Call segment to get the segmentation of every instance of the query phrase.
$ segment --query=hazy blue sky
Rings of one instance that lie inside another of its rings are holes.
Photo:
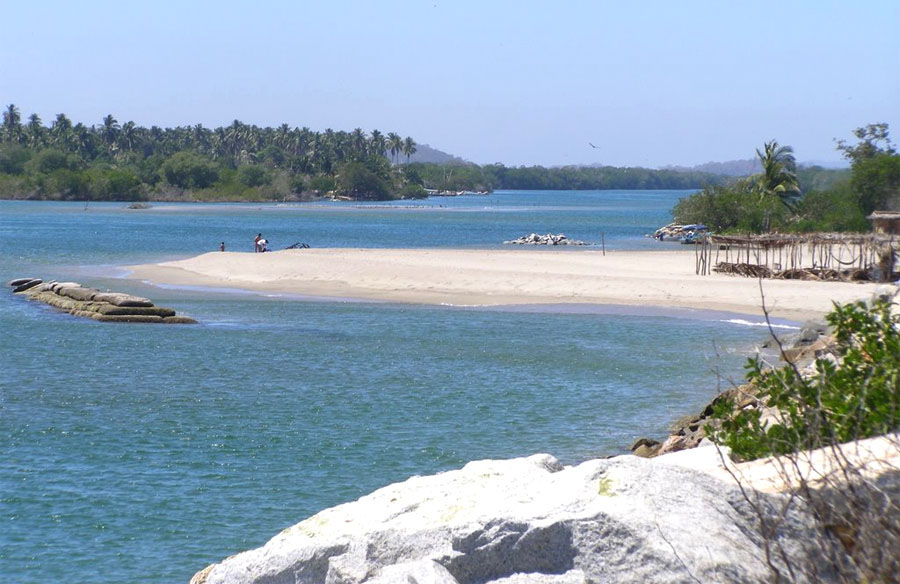
[[[57,112],[91,125],[107,114],[142,125],[226,125],[235,119],[254,124],[392,131],[479,163],[500,162],[510,165],[596,163],[654,166],[748,158],[769,138],[794,147],[799,160],[837,161],[833,138],[849,138],[854,127],[886,121],[900,137],[900,0],[813,1],[488,1],[203,1],[7,1],[0,12],[0,102],[17,104],[24,117],[37,112],[48,125]]]

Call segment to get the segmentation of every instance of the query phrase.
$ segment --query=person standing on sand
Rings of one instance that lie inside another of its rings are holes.
[[[219,250],[220,252],[224,252],[225,250],[225,243],[224,241],[220,243]]]
[[[262,237],[261,233],[258,233],[254,241],[254,250],[257,254],[260,250],[259,247],[259,243],[262,238]]]

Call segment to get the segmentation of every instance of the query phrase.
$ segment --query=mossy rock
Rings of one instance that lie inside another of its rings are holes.
[[[54,282],[51,287],[51,290],[58,293],[58,290],[64,288],[81,287],[81,284],[76,282]]]
[[[108,315],[97,313],[92,313],[90,318],[103,322],[118,322],[141,323],[163,323],[164,321],[163,317],[152,315]]]
[[[154,306],[153,302],[146,298],[136,296],[122,293],[100,293],[95,296],[94,300],[109,303],[117,306],[140,307],[150,307]]]
[[[101,314],[113,316],[140,315],[146,315],[164,317],[173,317],[177,314],[174,309],[163,307],[142,307],[120,306],[104,303],[98,303],[91,307],[92,310]]]
[[[34,300],[39,300],[57,308],[67,311],[78,310],[82,310],[84,303],[50,292],[44,292],[30,297]]]
[[[167,324],[197,324],[197,321],[189,317],[183,316],[171,316],[163,319],[163,322]]]
[[[98,290],[90,288],[80,287],[64,287],[57,290],[57,294],[82,302],[92,301],[99,292]]]
[[[102,293],[94,289],[84,287],[74,282],[58,282],[52,281],[47,283],[35,278],[20,278],[10,282],[19,282],[16,287],[27,286],[23,291],[28,300],[39,301],[82,318],[89,318],[103,322],[162,323],[181,324],[196,324],[195,319],[177,315],[175,309],[164,307],[157,307],[148,299],[124,293]]]

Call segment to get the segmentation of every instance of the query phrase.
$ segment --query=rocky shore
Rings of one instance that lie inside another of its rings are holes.
[[[368,583],[471,584],[571,584],[587,582],[760,582],[770,580],[764,543],[756,532],[757,509],[746,501],[736,483],[699,470],[721,464],[717,448],[700,448],[650,460],[632,456],[593,460],[568,468],[546,453],[507,461],[475,461],[458,470],[408,480],[382,488],[354,502],[327,509],[281,532],[261,548],[234,555],[195,574],[190,584]],[[822,581],[834,581],[826,567],[835,542],[823,546],[810,513],[794,512],[785,515],[778,539],[785,554],[768,559],[780,567],[820,564]],[[761,495],[774,514],[780,511],[785,495]]]
[[[39,301],[77,316],[105,322],[188,324],[196,323],[195,319],[177,315],[174,309],[156,306],[149,299],[128,294],[113,292],[102,292],[96,289],[85,287],[75,282],[46,282],[38,278],[18,278],[7,282],[14,293],[23,295],[30,300]]]
[[[841,582],[847,573],[838,573],[834,561],[849,550],[840,538],[823,537],[814,511],[794,501],[778,464],[768,459],[739,464],[729,461],[728,451],[706,441],[704,429],[718,401],[736,397],[736,408],[760,407],[751,386],[742,386],[720,394],[698,414],[680,420],[664,443],[642,438],[633,447],[634,454],[590,461],[567,467],[548,454],[503,461],[475,461],[459,469],[389,485],[355,501],[325,510],[281,532],[262,547],[232,556],[195,574],[190,584],[247,583],[259,584],[298,583],[571,584],[587,582],[743,582],[770,581],[773,568],[797,581]],[[803,369],[834,348],[825,324],[810,321],[799,331],[769,342],[771,351]],[[896,491],[899,460],[895,436],[871,439],[846,446],[840,460],[863,456],[880,462],[880,471]],[[769,541],[759,535],[759,518],[778,521],[777,555],[770,554]],[[823,461],[834,452],[825,448]],[[807,452],[811,461],[821,453]]]
[[[706,425],[713,423],[711,417],[716,406],[725,400],[731,402],[736,410],[760,407],[755,388],[747,383],[721,392],[698,413],[685,416],[673,423],[670,430],[670,435],[661,442],[651,438],[639,438],[632,445],[630,449],[633,455],[649,458],[696,447],[702,444],[706,437]],[[761,349],[774,351],[773,356],[779,359],[783,359],[797,366],[801,371],[810,368],[815,359],[830,353],[834,346],[834,340],[826,324],[821,321],[807,321],[799,332],[781,336],[777,341],[773,338],[762,345]]]

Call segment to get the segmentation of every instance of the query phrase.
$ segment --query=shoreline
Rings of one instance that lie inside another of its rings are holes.
[[[600,305],[689,309],[763,317],[761,288],[770,317],[798,322],[821,317],[832,309],[832,302],[848,302],[868,298],[881,284],[787,280],[760,280],[716,274],[696,276],[694,250],[630,251],[567,250],[531,249],[487,250],[457,249],[327,248],[321,249],[285,250],[260,254],[237,252],[211,252],[180,260],[129,266],[126,278],[143,280],[153,285],[243,291],[284,295],[286,299],[353,300],[467,307],[507,307],[537,305]]]

